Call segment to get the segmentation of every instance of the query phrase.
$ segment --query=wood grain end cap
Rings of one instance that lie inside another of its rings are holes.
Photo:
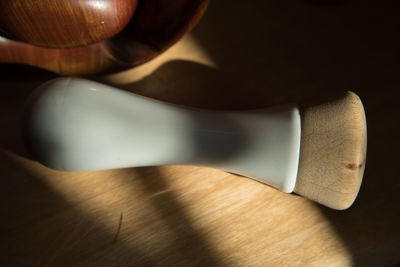
[[[345,209],[351,206],[358,194],[362,180],[366,161],[367,131],[365,114],[362,102],[358,96],[352,92],[347,92],[342,98],[333,102],[305,109],[302,113],[302,132],[298,175],[295,188],[296,193],[330,208],[341,210]]]

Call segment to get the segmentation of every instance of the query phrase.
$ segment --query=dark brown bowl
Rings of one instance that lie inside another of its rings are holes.
[[[44,48],[21,42],[11,40],[0,36],[0,63],[12,63],[23,64],[37,67],[63,75],[89,75],[97,73],[105,73],[118,71],[142,64],[158,56],[191,30],[199,21],[209,4],[209,0],[177,0],[173,1],[163,0],[140,0],[133,18],[119,34],[109,39],[83,47],[63,49]]]

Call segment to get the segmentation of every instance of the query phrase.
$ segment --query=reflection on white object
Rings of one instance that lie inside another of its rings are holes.
[[[296,181],[299,156],[301,128],[299,110],[294,107],[281,107],[264,110],[244,111],[213,111],[181,107],[153,100],[91,81],[73,78],[62,78],[48,82],[37,89],[31,99],[27,115],[26,134],[29,147],[40,162],[54,169],[69,171],[82,171],[119,168],[158,165],[184,164],[214,167],[247,176],[289,193],[293,191]]]

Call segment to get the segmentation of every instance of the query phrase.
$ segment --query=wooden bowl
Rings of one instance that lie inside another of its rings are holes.
[[[71,48],[84,46],[102,41],[110,38],[114,36],[124,29],[127,24],[132,18],[137,6],[138,0],[69,0],[62,1],[44,0],[25,0],[21,1],[0,1],[0,28],[5,34],[13,39],[38,46],[50,48]]]
[[[4,36],[0,36],[0,63],[9,63],[30,65],[63,75],[89,75],[97,73],[115,72],[145,63],[162,53],[192,29],[200,19],[208,6],[210,0],[177,0],[173,1],[161,0],[139,0],[135,13],[125,28],[112,38],[82,47],[57,49],[41,47],[9,39]]]

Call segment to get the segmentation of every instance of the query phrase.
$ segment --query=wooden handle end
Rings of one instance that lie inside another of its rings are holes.
[[[298,194],[331,208],[340,210],[345,209],[351,206],[357,196],[362,181],[365,165],[366,156],[367,136],[366,120],[363,106],[361,101],[355,93],[347,92],[342,98],[333,102],[304,110],[302,114],[302,129],[301,146],[299,167],[297,180],[294,192]]]

